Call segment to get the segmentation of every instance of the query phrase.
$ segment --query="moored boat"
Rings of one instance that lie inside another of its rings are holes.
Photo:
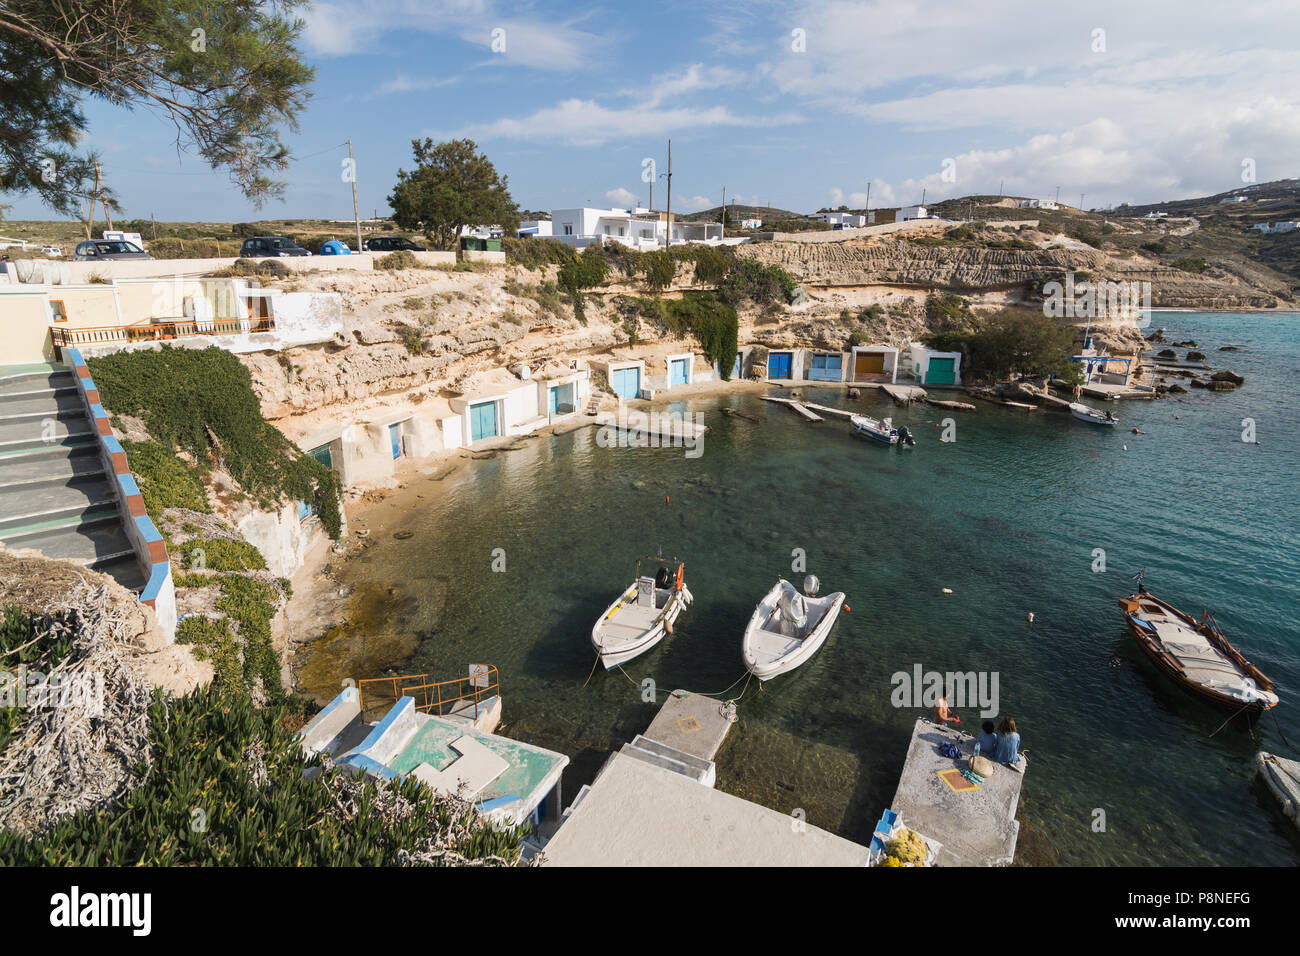
[[[1103,412],[1079,402],[1071,402],[1068,408],[1076,419],[1093,424],[1109,426],[1117,425],[1118,421],[1110,410]]]
[[[1204,611],[1200,621],[1148,593],[1140,582],[1138,593],[1118,600],[1130,631],[1143,651],[1161,671],[1196,696],[1252,720],[1279,703],[1272,682],[1225,638],[1212,615]]]
[[[817,578],[810,575],[805,580],[805,594],[800,594],[791,583],[781,578],[756,607],[744,633],[741,655],[749,672],[764,681],[793,670],[811,657],[821,646],[832,629],[845,599],[844,592],[834,592],[822,598],[815,597],[818,586]]]
[[[1300,829],[1300,761],[1280,757],[1270,753],[1261,751],[1257,756],[1257,766],[1256,775],[1263,783],[1272,796],[1276,798],[1284,815]]]
[[[605,668],[609,670],[646,652],[671,631],[678,616],[694,599],[684,580],[684,565],[677,560],[668,561],[655,557],[644,557],[637,560],[634,581],[607,609],[592,629],[591,641]],[[640,574],[642,561],[658,563],[659,567],[654,576]]]
[[[849,420],[856,434],[890,445],[899,444],[910,446],[915,445],[915,440],[906,426],[894,427],[890,418],[880,420],[864,415],[852,415]]]

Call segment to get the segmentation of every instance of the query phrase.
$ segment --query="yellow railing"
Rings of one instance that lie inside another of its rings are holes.
[[[443,715],[462,702],[473,702],[473,717],[478,718],[483,701],[499,695],[499,676],[496,667],[487,664],[480,672],[463,677],[431,683],[425,673],[390,677],[361,679],[358,683],[362,713],[376,711],[385,705],[390,706],[404,696],[413,697],[417,711]]]

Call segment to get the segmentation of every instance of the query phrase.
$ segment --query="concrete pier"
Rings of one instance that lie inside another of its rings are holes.
[[[922,717],[916,722],[903,771],[890,809],[899,815],[906,826],[943,845],[934,864],[938,866],[998,866],[1012,863],[1020,825],[1015,816],[1025,774],[1000,764],[978,789],[956,792],[939,776],[939,772],[967,767],[974,748],[974,738],[959,731],[939,726]],[[946,758],[938,751],[941,743],[954,742],[962,752],[961,759]]]
[[[714,759],[734,721],[724,704],[716,699],[693,694],[680,689],[673,691],[645,732],[645,737],[683,752],[710,761]]]
[[[818,422],[823,421],[823,418],[810,410],[805,404],[795,400],[769,396],[760,396],[761,400],[783,404],[791,408],[809,421]]]

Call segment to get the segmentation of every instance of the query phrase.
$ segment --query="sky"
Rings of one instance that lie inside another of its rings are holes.
[[[509,180],[512,195],[523,209],[629,205],[649,198],[648,176],[667,172],[667,140],[673,139],[673,210],[688,213],[730,201],[808,212],[844,204],[877,208],[979,193],[1055,198],[1092,208],[1210,195],[1250,183],[1300,176],[1300,0],[1098,0],[1084,4],[970,0],[809,0],[792,4],[757,0],[585,3],[466,0],[317,0],[306,13],[301,49],[318,74],[299,130],[285,138],[294,156],[284,197],[256,208],[219,172],[176,149],[174,128],[154,112],[86,103],[90,127],[84,144],[98,150],[128,219],[238,221],[272,218],[352,218],[351,185],[342,175],[348,137],[353,141],[361,215],[384,214],[398,168],[411,168],[411,139],[471,137]],[[34,197],[9,196],[10,218],[52,218]],[[665,205],[665,180],[656,180],[654,206]]]

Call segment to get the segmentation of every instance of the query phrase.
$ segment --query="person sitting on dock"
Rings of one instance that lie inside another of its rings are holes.
[[[945,691],[945,694],[939,697],[934,708],[934,722],[942,726],[946,726],[949,724],[960,725],[961,721],[959,716],[949,710]]]
[[[998,746],[998,737],[995,731],[995,724],[990,720],[985,720],[982,725],[982,731],[977,740],[977,752],[988,759],[992,760],[996,757]]]
[[[997,739],[998,743],[996,757],[996,761],[1012,768],[1023,759],[1019,753],[1021,737],[1017,731],[1015,721],[1010,717],[1003,717],[997,728]]]

